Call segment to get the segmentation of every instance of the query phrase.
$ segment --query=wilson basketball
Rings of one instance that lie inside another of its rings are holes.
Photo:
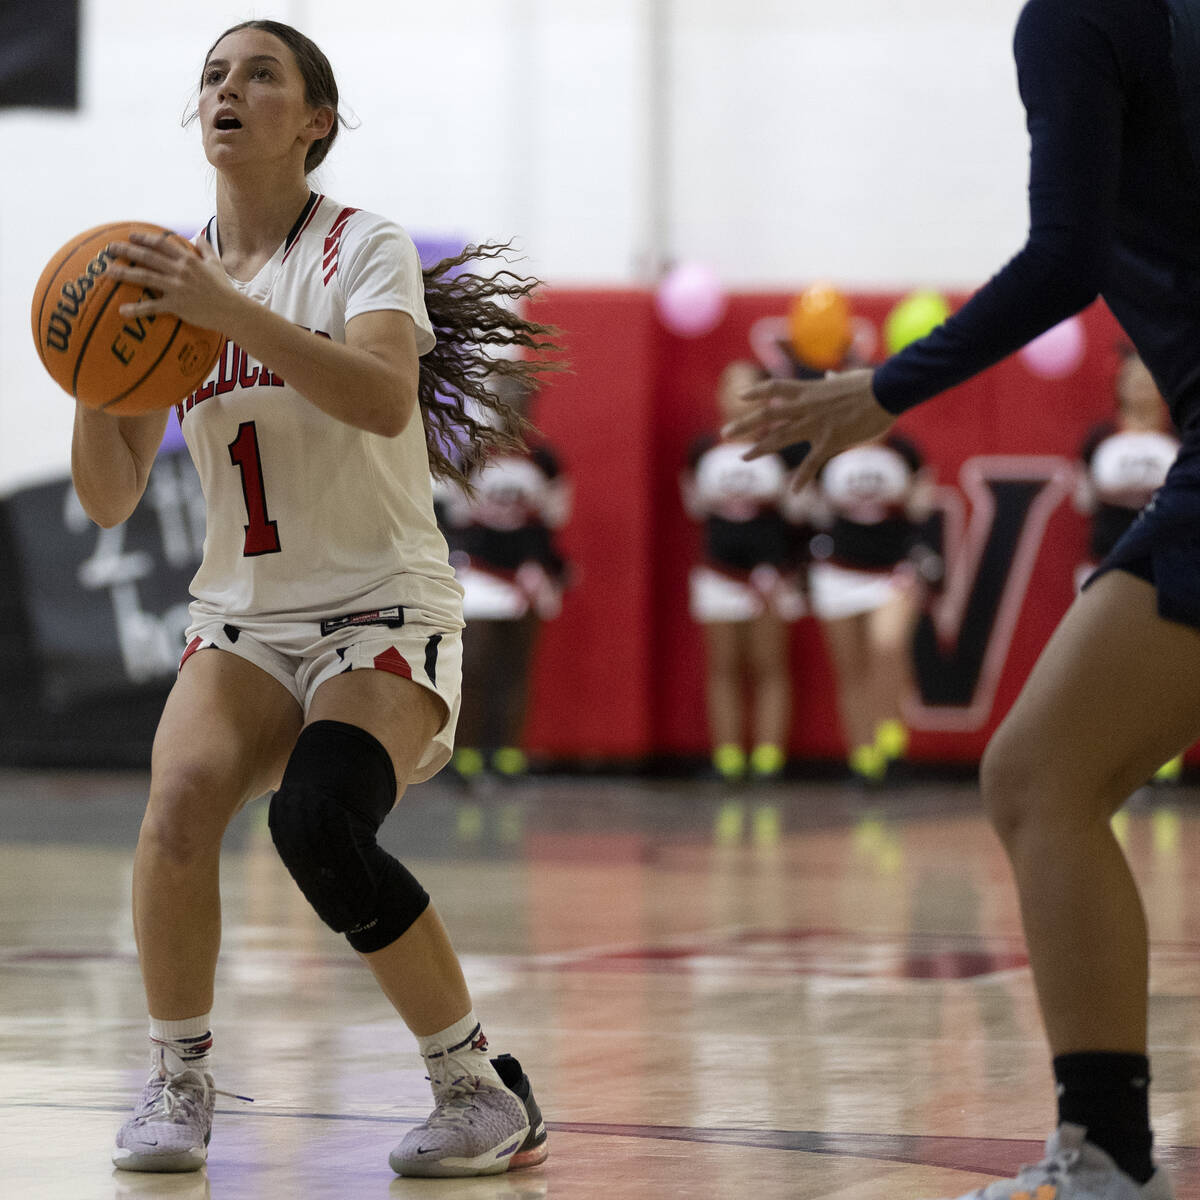
[[[119,222],[96,227],[73,238],[52,256],[36,285],[31,312],[33,337],[43,364],[59,386],[87,406],[123,416],[167,409],[194,390],[213,368],[224,342],[222,334],[190,325],[171,313],[126,319],[119,306],[151,296],[141,285],[118,281],[106,272],[116,260],[106,249],[111,242],[127,240],[132,232],[166,236],[196,252],[189,242],[156,225],[138,222]]]

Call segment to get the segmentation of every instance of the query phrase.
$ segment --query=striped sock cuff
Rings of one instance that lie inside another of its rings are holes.
[[[211,1032],[195,1037],[166,1040],[151,1037],[152,1044],[171,1050],[186,1066],[206,1059],[212,1050],[213,1040]]]
[[[486,1054],[488,1044],[479,1022],[472,1011],[459,1021],[437,1033],[426,1037],[417,1037],[420,1050],[424,1058],[438,1058],[445,1054],[453,1054],[463,1050],[474,1050]]]
[[[174,1021],[167,1021],[150,1018],[150,1039],[153,1046],[170,1056],[167,1061],[173,1068],[175,1059],[184,1067],[206,1063],[213,1046],[213,1037],[210,1027],[210,1014],[197,1017]]]

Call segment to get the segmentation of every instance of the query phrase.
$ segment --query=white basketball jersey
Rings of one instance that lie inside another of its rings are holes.
[[[836,515],[860,524],[876,524],[903,509],[913,483],[913,472],[905,458],[893,448],[884,444],[868,443],[851,448],[835,456],[826,463],[819,478],[824,499]]]
[[[1097,497],[1102,503],[1139,510],[1149,499],[1151,494],[1163,483],[1179,449],[1179,440],[1167,434],[1158,432],[1119,431],[1104,439],[1095,450],[1090,462],[1089,475]]]
[[[182,430],[202,482],[207,508],[207,529],[202,564],[191,585],[197,610],[227,617],[256,616],[300,621],[400,605],[409,621],[453,628],[461,626],[461,592],[448,563],[447,548],[434,520],[428,455],[419,411],[399,436],[391,439],[357,429],[322,412],[276,374],[229,342],[207,382],[177,407]],[[344,343],[346,322],[360,313],[383,310],[407,312],[415,322],[418,353],[425,354],[436,344],[425,306],[421,269],[416,250],[406,233],[392,222],[315,194],[284,243],[251,282],[235,284],[244,294],[318,336]],[[200,235],[219,247],[215,217]]]
[[[788,470],[782,459],[774,454],[747,461],[743,458],[748,443],[721,442],[702,454],[696,466],[691,501],[692,514],[698,518],[714,516],[733,522],[745,522],[785,505],[788,498]]]
[[[514,453],[497,453],[490,456],[482,467],[471,477],[475,495],[469,496],[456,487],[447,497],[447,512],[451,523],[461,527],[473,524],[498,532],[514,532],[537,522],[556,529],[565,523],[563,492],[531,456]]]

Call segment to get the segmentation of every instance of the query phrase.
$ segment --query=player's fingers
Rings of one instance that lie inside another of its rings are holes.
[[[169,257],[174,258],[185,252],[180,245],[176,244],[170,231],[164,230],[158,233],[150,234],[139,232],[131,232],[129,236],[130,243],[150,249]]]
[[[722,434],[726,437],[744,437],[753,440],[781,424],[796,420],[795,405],[784,399],[772,398],[759,406],[733,419],[722,427]]]
[[[108,245],[107,249],[110,256],[116,259],[123,259],[129,262],[161,271],[169,269],[172,264],[172,259],[151,249],[128,242],[115,242]]]
[[[745,414],[726,423],[721,428],[721,435],[727,438],[755,437],[776,419],[769,411],[762,409]]]
[[[823,446],[814,447],[810,445],[809,449],[802,461],[792,474],[790,485],[790,490],[795,493],[802,491],[807,485],[813,481],[829,456],[827,448]]]
[[[803,442],[814,443],[814,433],[807,422],[796,420],[786,420],[777,422],[760,433],[753,448],[755,458],[776,452],[790,446]]]
[[[741,393],[744,399],[754,402],[763,402],[793,394],[796,388],[796,380],[767,379],[751,386]]]
[[[138,317],[155,315],[161,312],[169,311],[161,300],[155,299],[147,299],[123,304],[119,308],[120,315],[124,317]]]
[[[126,266],[122,264],[115,264],[110,270],[111,274],[116,278],[124,282],[138,284],[150,288],[162,288],[165,282],[160,274],[143,268]]]

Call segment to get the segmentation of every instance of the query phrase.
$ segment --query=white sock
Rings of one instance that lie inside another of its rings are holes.
[[[210,1028],[210,1013],[182,1020],[167,1021],[150,1018],[150,1036],[152,1047],[152,1066],[160,1067],[169,1074],[177,1074],[185,1069],[211,1073],[212,1034]]]
[[[427,1061],[438,1058],[445,1054],[453,1057],[459,1062],[469,1066],[471,1073],[498,1086],[505,1086],[489,1059],[487,1038],[483,1033],[480,1024],[472,1010],[460,1020],[443,1030],[429,1036],[418,1036],[417,1040],[421,1054]]]

